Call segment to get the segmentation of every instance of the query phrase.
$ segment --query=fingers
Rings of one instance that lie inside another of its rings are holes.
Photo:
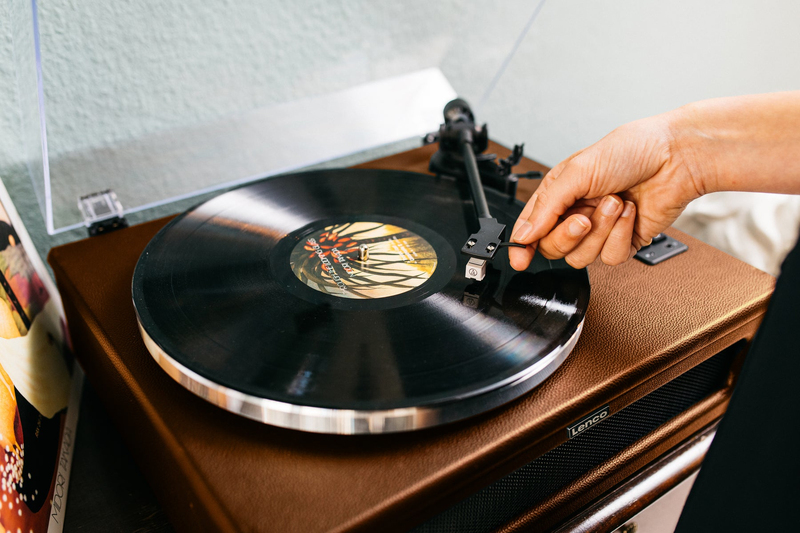
[[[632,244],[634,228],[634,224],[636,217],[636,208],[634,202],[626,201],[624,208],[620,217],[616,222],[606,241],[600,256],[602,261],[606,264],[611,265],[618,265],[628,260],[636,253],[637,248]]]
[[[531,212],[524,217],[524,221],[517,229],[512,238],[515,242],[530,244],[541,239],[554,230],[559,220],[578,200],[586,197],[589,189],[590,173],[582,171],[577,162],[579,158],[575,157],[567,162],[558,173],[551,171],[537,190],[536,199],[529,202],[527,206],[531,206]]]
[[[511,267],[518,271],[525,270],[530,264],[535,254],[536,249],[536,245],[528,245],[524,248],[514,247],[508,247],[508,256]]]
[[[600,257],[603,262],[610,265],[617,265],[626,261],[636,252],[634,228],[636,217],[636,208],[633,202],[623,201],[614,194],[596,200],[597,207],[586,205],[577,206],[568,210],[566,219],[557,226],[546,236],[538,241],[538,251],[546,258],[551,260],[565,258],[568,264],[576,268],[582,268],[590,264]],[[517,270],[522,270],[530,264],[537,247],[536,243],[525,248],[509,248],[510,265]],[[515,225],[515,231],[525,222],[522,217]]]
[[[623,210],[623,201],[615,195],[609,195],[604,197],[591,216],[591,230],[572,251],[566,255],[566,262],[575,268],[583,268],[593,262],[601,253],[611,233]]]
[[[525,248],[513,247],[508,247],[508,253],[509,261],[513,269],[520,271],[527,268],[534,256],[536,248],[536,243],[532,243]],[[532,211],[537,198],[537,194],[533,194],[522,211],[513,228],[512,233],[511,242],[516,242],[515,237],[518,233],[519,228],[526,222]]]
[[[669,137],[665,132],[662,119],[654,118],[635,122],[618,128],[593,145],[556,165],[545,177],[513,229],[512,241],[529,246],[508,253],[515,270],[527,267],[536,250],[547,258],[563,258],[576,267],[585,266],[600,257],[606,263],[617,264],[628,259],[634,251],[649,242],[649,236],[669,225],[686,205],[679,201],[683,196],[674,191],[675,166],[671,164]],[[637,204],[622,203],[617,194]]]
[[[585,205],[581,206],[576,205],[567,210],[561,218],[565,219],[574,214],[582,214],[586,216],[591,219],[592,216],[596,209],[596,206]]]
[[[643,247],[651,244],[654,237],[643,237],[648,234],[644,231],[639,231],[635,229],[632,240],[632,244],[637,251]],[[657,233],[649,233],[653,235]]]
[[[581,241],[591,229],[591,222],[589,218],[581,214],[575,214],[570,216],[556,227],[546,236],[538,241],[538,250],[546,259],[559,259],[564,257],[579,245]]]
[[[524,207],[513,228],[510,240],[512,242],[528,244],[531,242],[525,240],[533,227],[528,220],[532,213],[538,196],[538,192],[533,194]]]

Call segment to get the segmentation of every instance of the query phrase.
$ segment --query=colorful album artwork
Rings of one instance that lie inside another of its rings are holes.
[[[343,298],[366,299],[381,298],[402,294],[419,286],[430,278],[437,266],[437,256],[433,247],[422,237],[413,232],[398,226],[377,222],[348,222],[326,227],[310,234],[297,244],[291,254],[291,267],[297,278],[310,287],[318,291]],[[358,254],[361,246],[367,247],[368,259],[362,260]]]
[[[71,454],[76,413],[67,422],[67,411],[73,386],[73,366],[69,342],[59,300],[40,259],[33,249],[3,189],[0,206],[0,447],[2,451],[2,477],[0,481],[0,531],[34,533],[60,531],[62,527],[69,465]]]

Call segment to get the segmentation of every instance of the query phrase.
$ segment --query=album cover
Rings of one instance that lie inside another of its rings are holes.
[[[38,255],[4,187],[0,183],[0,447],[2,451],[2,477],[0,481],[0,530],[30,533],[56,533],[62,531],[83,374],[73,359],[60,298],[47,270]]]

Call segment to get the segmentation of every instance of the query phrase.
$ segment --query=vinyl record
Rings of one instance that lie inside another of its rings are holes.
[[[153,238],[138,261],[133,280],[133,299],[145,344],[160,366],[190,391],[226,409],[266,423],[308,431],[346,434],[403,431],[441,424],[483,412],[514,399],[539,384],[563,362],[579,336],[589,298],[587,272],[537,256],[525,273],[510,268],[505,248],[499,252],[481,283],[465,278],[466,257],[458,252],[478,223],[466,184],[447,178],[397,171],[339,169],[301,173],[271,178],[219,196],[177,217]],[[485,192],[493,215],[511,228],[523,205],[489,189]]]

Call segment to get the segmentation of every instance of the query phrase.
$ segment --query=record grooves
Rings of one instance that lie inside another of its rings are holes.
[[[504,404],[538,385],[562,363],[578,338],[590,297],[587,273],[537,256],[526,272],[514,272],[502,250],[481,283],[465,278],[466,257],[456,253],[477,223],[470,198],[460,181],[409,172],[343,169],[311,172],[276,177],[223,194],[177,217],[150,242],[138,262],[133,278],[133,297],[142,335],[151,354],[171,376],[193,392],[226,409],[263,422],[308,431],[351,434],[413,430],[464,418]],[[487,189],[487,200],[499,222],[512,225],[523,206]]]

